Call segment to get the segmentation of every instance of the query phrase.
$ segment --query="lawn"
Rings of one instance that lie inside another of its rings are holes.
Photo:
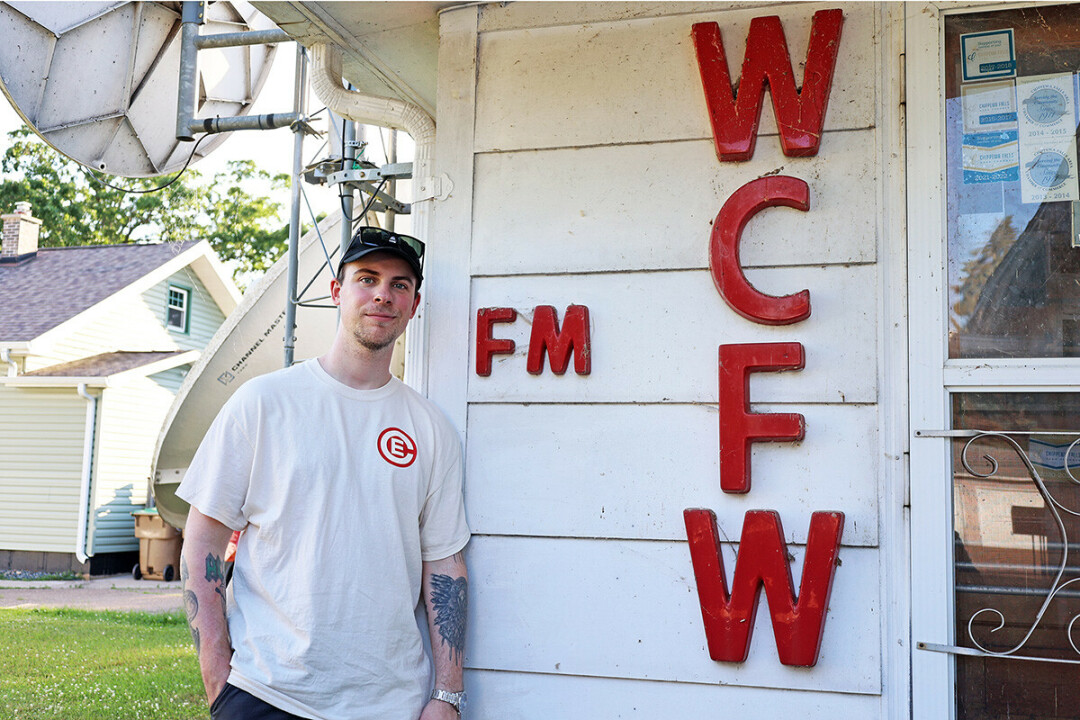
[[[0,720],[184,720],[209,717],[194,651],[182,613],[156,614],[128,612],[99,612],[63,609],[0,609]]]

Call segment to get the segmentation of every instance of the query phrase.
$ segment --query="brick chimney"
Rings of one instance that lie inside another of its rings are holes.
[[[31,213],[31,204],[27,202],[17,202],[14,213],[1,215],[3,223],[2,247],[0,251],[0,263],[13,263],[33,257],[37,253],[40,227],[43,220],[33,217]]]

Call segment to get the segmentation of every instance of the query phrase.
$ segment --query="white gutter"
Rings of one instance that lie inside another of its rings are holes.
[[[77,393],[87,401],[82,464],[82,474],[79,495],[79,511],[75,553],[79,563],[85,563],[88,557],[86,553],[86,539],[91,509],[90,495],[94,440],[94,432],[96,425],[97,398],[87,392],[87,387],[85,383],[79,383]]]
[[[342,57],[339,47],[320,43],[312,46],[311,85],[318,98],[334,113],[354,122],[403,130],[411,136],[415,144],[415,154],[413,166],[413,184],[414,196],[411,212],[413,234],[425,242],[429,242],[432,218],[429,202],[441,194],[432,175],[432,164],[435,141],[435,123],[431,116],[418,106],[396,99],[367,95],[346,89],[342,84]],[[427,388],[425,353],[427,332],[425,306],[427,297],[422,295],[421,306],[406,335],[405,377],[413,387],[425,395]]]
[[[110,376],[24,376],[0,377],[0,386],[19,387],[72,387],[76,386],[97,387],[106,387],[110,385]]]

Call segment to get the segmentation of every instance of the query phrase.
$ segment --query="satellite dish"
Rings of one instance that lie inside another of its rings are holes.
[[[150,177],[179,171],[187,160],[193,144],[175,139],[180,52],[181,2],[46,2],[12,1],[0,5],[0,88],[27,124],[50,145],[68,157],[92,169],[128,177]],[[198,58],[197,117],[246,115],[266,80],[275,52],[274,44],[200,50]],[[275,25],[246,2],[235,0],[208,3],[202,34],[274,29]],[[192,163],[222,144],[226,135],[214,135],[202,141]]]
[[[160,516],[176,528],[184,528],[189,506],[175,492],[208,428],[228,398],[246,381],[282,367],[282,343],[285,327],[282,297],[286,297],[288,258],[283,256],[245,293],[241,303],[220,326],[181,386],[165,419],[155,450],[153,492]],[[319,307],[297,306],[296,325],[303,330],[296,332],[294,362],[324,354],[336,330],[339,314]],[[297,272],[302,279],[318,278],[320,291],[328,288],[333,271],[324,266],[325,250],[320,239],[340,236],[341,216],[339,212],[327,217],[299,241]]]

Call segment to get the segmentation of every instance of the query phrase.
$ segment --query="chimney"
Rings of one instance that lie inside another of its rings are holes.
[[[22,259],[28,259],[34,256],[38,249],[38,242],[41,220],[31,215],[31,204],[27,202],[18,202],[13,213],[0,216],[3,222],[2,245],[0,252],[0,263],[15,263]]]

